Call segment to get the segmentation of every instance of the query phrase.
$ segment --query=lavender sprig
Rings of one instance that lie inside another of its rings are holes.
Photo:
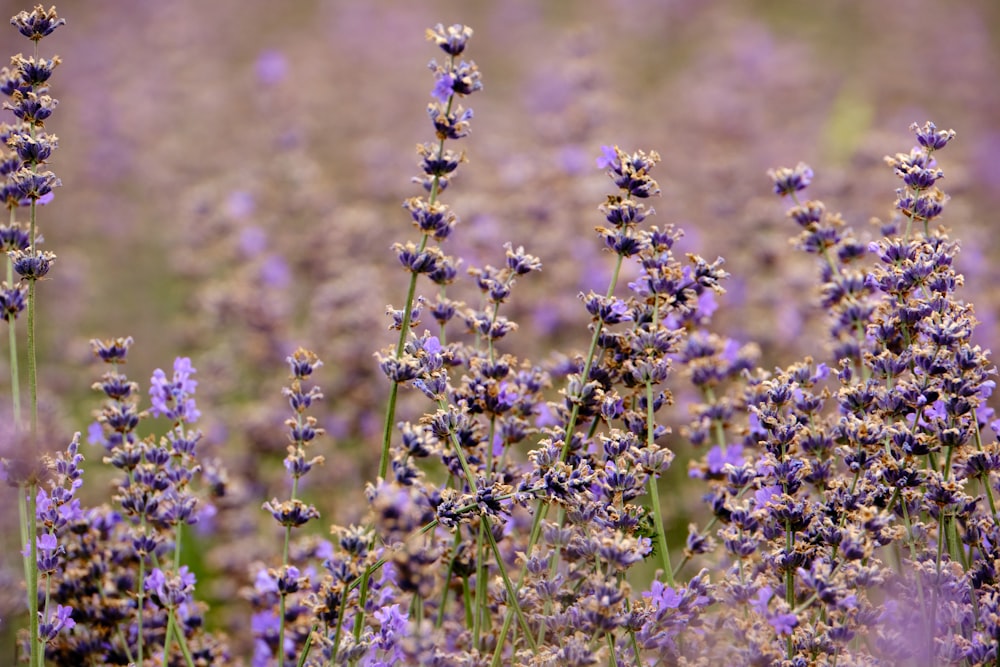
[[[413,224],[421,232],[420,243],[395,244],[394,250],[400,263],[411,274],[406,298],[398,324],[399,337],[393,352],[380,358],[380,364],[391,383],[383,431],[383,443],[378,476],[384,479],[388,471],[392,431],[395,424],[395,410],[399,384],[413,379],[397,368],[413,324],[414,304],[418,275],[425,274],[436,284],[443,286],[454,280],[456,273],[454,262],[437,247],[430,245],[431,241],[440,242],[449,236],[457,219],[447,206],[438,201],[439,193],[447,187],[464,156],[445,149],[446,140],[458,140],[468,134],[473,110],[463,108],[458,100],[482,89],[479,72],[474,63],[455,60],[462,54],[473,31],[466,26],[453,25],[446,28],[440,24],[427,32],[427,37],[441,47],[449,57],[443,65],[431,62],[436,81],[427,110],[435,130],[436,142],[418,146],[423,175],[416,179],[428,193],[426,198],[417,197],[407,200],[403,206],[410,211]]]
[[[322,456],[308,457],[306,448],[312,444],[316,437],[323,434],[323,429],[318,427],[315,418],[305,413],[323,395],[317,386],[306,389],[304,384],[322,364],[315,354],[301,347],[286,359],[291,371],[291,385],[283,389],[294,416],[286,421],[291,443],[284,461],[284,466],[293,479],[289,501],[280,501],[276,498],[262,505],[283,528],[283,541],[281,569],[273,574],[278,599],[277,634],[277,643],[274,654],[279,665],[283,664],[286,656],[286,607],[288,595],[298,591],[304,580],[300,579],[299,571],[290,561],[291,531],[320,516],[315,506],[299,500],[300,480],[324,460]]]
[[[26,296],[27,322],[27,366],[30,401],[30,444],[34,456],[38,456],[38,403],[36,337],[36,282],[47,274],[55,255],[49,252],[37,252],[36,220],[38,204],[51,198],[51,189],[60,184],[54,173],[43,169],[57,143],[57,138],[42,131],[57,102],[48,95],[48,80],[60,59],[41,60],[38,53],[38,42],[66,21],[58,18],[54,7],[47,11],[38,5],[31,14],[23,11],[11,18],[11,24],[34,43],[34,56],[26,58],[19,54],[12,59],[12,70],[3,70],[4,92],[11,99],[2,106],[11,111],[19,123],[4,132],[6,143],[15,154],[3,158],[5,181],[3,192],[4,201],[10,210],[11,222],[8,231],[15,228],[14,211],[17,206],[29,205],[28,249],[13,246],[5,240],[4,244],[9,260],[7,279],[0,287],[1,300],[5,302],[4,319],[8,319],[11,350],[12,393],[14,397],[15,424],[20,424],[19,383],[16,360],[16,340],[12,316]],[[29,665],[41,667],[44,660],[44,641],[40,634],[36,592],[38,584],[35,497],[37,486],[34,480],[20,487],[22,511],[22,535],[28,535],[29,547],[26,562],[30,644]],[[27,282],[27,295],[22,289],[14,288],[11,269]]]

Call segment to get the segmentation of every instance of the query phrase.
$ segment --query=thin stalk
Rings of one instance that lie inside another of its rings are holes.
[[[384,479],[388,471],[389,451],[394,418],[398,393],[398,383],[393,381],[387,406],[383,434],[383,444],[379,467],[379,477]],[[400,331],[395,352],[396,359],[401,356],[410,330],[412,315],[412,305],[415,294],[418,274],[411,273]],[[436,202],[440,187],[440,175],[435,175],[432,181],[428,199],[428,206],[432,206]],[[437,155],[438,160],[443,159],[445,139],[440,137],[438,144]],[[430,234],[424,233],[421,239],[418,252],[425,250],[430,238]],[[445,114],[450,113],[456,96],[452,93],[447,103]],[[454,57],[449,55],[449,68],[453,65]]]
[[[39,638],[38,595],[37,543],[36,538],[37,529],[36,502],[37,485],[32,482],[21,488],[26,491],[25,502],[25,510],[27,517],[27,535],[28,553],[25,565],[27,574],[26,583],[29,612],[30,664],[34,667],[43,667],[44,651]]]
[[[476,542],[477,563],[476,572],[475,601],[475,607],[472,626],[473,646],[479,649],[483,623],[488,612],[487,607],[486,565],[484,556],[486,524],[485,517],[481,517],[478,527]]]
[[[443,623],[448,598],[449,586],[454,570],[455,563],[458,555],[458,551],[461,545],[461,540],[460,531],[456,530],[452,547],[453,551],[449,562],[437,615],[435,621],[434,629],[440,629]]]
[[[661,562],[668,585],[674,587],[675,583],[668,550],[665,534],[665,530],[657,485],[657,481],[655,475],[650,475],[648,480],[650,495],[650,499],[653,506],[654,520],[657,526],[657,533],[658,547],[662,554],[661,558]]]
[[[21,421],[20,380],[19,363],[17,349],[16,320],[12,317],[8,322],[9,350],[9,363],[11,375],[11,389],[12,407],[15,430],[19,432],[22,426]],[[9,258],[6,267],[6,281],[9,286],[14,286],[14,278],[13,263]],[[12,226],[15,221],[15,208],[10,209],[10,222]]]
[[[173,624],[174,635],[177,640],[183,656],[188,667],[196,667],[185,637],[176,620],[176,614],[174,608],[168,609],[168,624]],[[167,657],[165,652],[164,658],[166,661]]]
[[[656,473],[649,473],[648,484],[658,543],[661,554],[661,564],[669,586],[674,587],[673,570],[671,565],[668,547],[665,535],[665,528],[658,490],[658,481]],[[653,448],[655,428],[652,382],[650,378],[645,381],[645,390],[647,406],[646,448]],[[658,301],[654,303],[653,331],[659,326],[659,305]]]
[[[27,307],[27,366],[31,408],[31,430],[33,445],[34,447],[38,429],[37,370],[36,343],[35,329],[36,325],[36,279],[30,279],[28,283],[29,293]],[[31,252],[33,256],[36,251],[36,211],[37,205],[36,200],[32,199],[30,207],[30,230]]]
[[[145,555],[140,554],[139,559],[139,574],[137,588],[137,606],[136,610],[137,618],[137,636],[136,663],[137,667],[143,667],[144,651],[143,620],[143,615],[145,595],[144,592],[145,568]],[[142,532],[145,536],[147,531],[147,526],[145,514],[143,514],[141,521]]]
[[[345,589],[340,603],[341,609],[339,610],[336,627],[334,635],[329,666],[333,667],[336,663],[340,640],[342,632],[346,598],[347,598],[347,592]],[[299,664],[299,667],[303,666],[311,646],[311,642],[307,642],[307,644],[303,651],[302,657]]]

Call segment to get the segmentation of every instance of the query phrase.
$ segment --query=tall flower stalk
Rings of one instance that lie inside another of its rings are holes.
[[[425,274],[436,284],[443,287],[454,280],[456,273],[455,261],[446,256],[438,245],[450,235],[457,218],[447,205],[438,200],[439,195],[448,185],[464,155],[445,148],[446,142],[461,139],[468,134],[473,111],[462,107],[458,100],[483,88],[478,69],[474,63],[456,60],[465,50],[467,42],[474,32],[466,26],[453,25],[446,28],[440,24],[427,32],[428,39],[435,42],[448,56],[444,64],[430,63],[436,82],[431,94],[434,99],[427,108],[435,133],[435,140],[418,146],[422,175],[413,179],[422,185],[427,195],[409,198],[404,204],[411,214],[413,224],[422,235],[417,243],[395,244],[394,249],[400,263],[410,276],[403,308],[394,314],[399,336],[394,349],[381,360],[382,369],[391,382],[390,393],[386,410],[378,475],[384,479],[388,472],[391,439],[395,424],[395,415],[399,386],[414,378],[413,369],[401,364],[405,345],[415,320],[417,282],[419,275]],[[434,314],[440,321],[446,320],[445,313],[455,314],[446,299],[440,298]]]
[[[316,419],[305,412],[323,395],[317,386],[306,389],[304,384],[322,363],[314,353],[300,348],[287,359],[291,372],[291,384],[283,390],[294,415],[286,421],[290,441],[284,463],[286,469],[293,479],[289,500],[283,501],[274,498],[263,506],[283,528],[283,537],[281,570],[269,575],[273,581],[279,598],[277,644],[275,651],[276,664],[280,667],[286,659],[285,644],[287,610],[286,605],[288,596],[298,591],[300,586],[299,571],[290,561],[289,552],[293,527],[297,528],[320,516],[318,510],[300,499],[300,481],[314,466],[323,463],[323,456],[307,457],[307,448],[324,430],[316,426]]]
[[[4,320],[8,320],[15,424],[20,425],[20,382],[13,317],[25,306],[27,311],[27,368],[30,402],[30,457],[40,469],[41,464],[38,446],[38,392],[36,347],[37,281],[46,275],[55,256],[51,253],[37,251],[37,210],[39,203],[50,199],[51,190],[60,183],[53,173],[44,168],[58,142],[56,137],[44,132],[45,122],[58,102],[48,95],[48,80],[60,59],[43,59],[39,56],[38,43],[66,21],[58,18],[55,8],[47,10],[38,5],[31,13],[23,11],[11,18],[11,24],[33,44],[33,55],[27,58],[20,54],[12,57],[12,69],[4,71],[3,92],[10,98],[2,107],[11,111],[17,120],[15,125],[5,127],[3,134],[14,155],[5,158],[3,164],[5,174],[4,199],[11,212],[11,224],[7,227],[3,245],[9,259],[7,279],[0,287],[0,303],[3,307]],[[35,502],[39,479],[29,474],[22,482],[19,491],[22,522],[21,535],[28,540],[25,551],[30,643],[29,664],[41,666],[44,660],[44,640],[39,633],[37,516]],[[30,208],[26,244],[14,217],[14,212],[19,205]],[[14,287],[11,269],[21,277],[21,285]]]

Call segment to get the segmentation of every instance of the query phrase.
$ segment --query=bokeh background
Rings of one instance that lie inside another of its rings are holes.
[[[39,286],[42,394],[55,448],[88,424],[97,399],[88,386],[103,371],[90,361],[89,338],[133,335],[129,375],[146,386],[151,370],[186,354],[200,371],[205,452],[231,469],[227,549],[199,548],[202,572],[239,572],[247,560],[271,555],[260,541],[262,500],[282,493],[284,358],[300,344],[313,348],[327,364],[317,379],[324,388],[325,471],[313,490],[329,519],[345,522],[359,518],[362,481],[372,473],[387,388],[371,354],[390,342],[385,305],[401,306],[406,280],[388,246],[414,237],[401,201],[417,194],[414,144],[432,139],[425,110],[433,83],[426,61],[441,55],[423,36],[434,23],[466,23],[476,29],[467,54],[482,69],[484,90],[468,100],[475,111],[471,136],[461,143],[469,159],[444,197],[462,219],[445,249],[471,266],[503,262],[503,243],[511,241],[543,259],[544,269],[518,286],[508,314],[522,325],[506,350],[542,363],[581,349],[588,320],[576,294],[605,288],[612,263],[593,232],[609,182],[593,163],[603,144],[661,152],[656,223],[684,227],[683,251],[725,257],[731,276],[712,328],[739,341],[759,343],[764,367],[824,353],[823,316],[815,304],[816,265],[786,242],[796,231],[770,190],[766,169],[806,161],[817,173],[811,193],[865,236],[872,217],[889,218],[897,181],[881,158],[911,147],[910,123],[931,120],[959,136],[940,157],[950,201],[943,220],[964,243],[959,265],[966,278],[965,297],[977,304],[980,344],[991,348],[1000,334],[1000,240],[1000,4],[994,0],[571,0],[437,1],[87,0],[58,5],[68,24],[41,43],[41,55],[62,57],[51,93],[61,102],[48,127],[61,145],[51,165],[64,184],[39,217],[47,248],[59,256],[49,280]],[[108,483],[96,470],[102,452],[89,450],[87,494],[105,497]],[[0,32],[3,53],[29,52],[31,45],[10,28]],[[0,611],[4,625],[18,607],[15,573]],[[680,486],[672,499],[682,531],[689,501]],[[239,582],[222,578],[215,597],[235,596]],[[2,1],[6,17],[30,6]],[[673,387],[684,405],[683,382]]]

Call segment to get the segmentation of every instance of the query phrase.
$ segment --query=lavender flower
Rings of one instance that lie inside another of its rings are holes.
[[[190,358],[184,357],[177,357],[174,362],[172,379],[168,380],[162,368],[155,370],[150,383],[150,396],[152,404],[151,414],[155,417],[163,416],[172,421],[178,422],[195,423],[200,417],[200,413],[195,406],[195,402],[192,396],[195,392],[198,382],[190,377],[197,371],[192,367]]]

